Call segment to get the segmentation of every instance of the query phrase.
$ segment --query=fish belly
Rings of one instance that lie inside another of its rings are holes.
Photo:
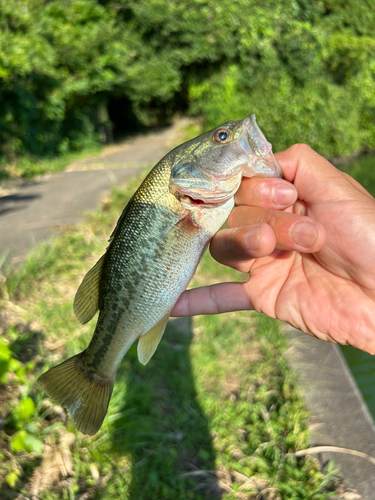
[[[119,363],[127,351],[136,339],[146,334],[161,321],[168,318],[173,307],[181,294],[187,287],[210,239],[225,221],[233,205],[232,199],[219,209],[206,210],[199,214],[199,225],[194,225],[190,219],[177,219],[175,214],[167,216],[165,210],[161,219],[155,211],[152,217],[147,217],[147,224],[143,224],[143,231],[137,226],[136,248],[129,249],[129,256],[125,253],[123,248],[130,245],[130,237],[115,241],[105,265],[103,280],[109,275],[105,285],[105,298],[93,338],[86,352],[87,364],[103,376],[108,376],[116,370]],[[169,228],[166,223],[169,218]]]

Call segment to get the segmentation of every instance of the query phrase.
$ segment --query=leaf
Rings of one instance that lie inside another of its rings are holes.
[[[11,442],[11,448],[16,452],[24,450],[28,451],[30,450],[26,450],[25,445],[25,438],[27,434],[27,432],[23,430],[20,431],[13,435]]]
[[[13,415],[17,423],[26,423],[31,418],[34,413],[35,409],[35,404],[31,398],[27,397],[20,401],[20,402],[15,408],[13,412]]]
[[[11,443],[11,447],[16,453],[23,450],[27,452],[33,452],[41,454],[43,449],[43,442],[39,439],[32,435],[27,433],[24,429],[15,434],[12,438]]]
[[[0,383],[6,384],[7,382],[7,373],[9,370],[9,362],[11,358],[12,353],[9,347],[4,341],[4,340],[0,338]]]
[[[5,479],[6,483],[12,488],[15,488],[17,482],[19,477],[20,473],[19,471],[13,471],[9,473],[8,473]]]
[[[36,453],[41,454],[43,450],[43,442],[39,439],[31,434],[27,434],[25,438],[25,445],[32,451]]]
[[[8,345],[8,344],[5,343],[3,339],[0,338],[0,361],[9,361],[7,360],[11,359],[12,355],[11,351]]]
[[[0,358],[0,383],[5,384],[7,383],[7,374],[9,370],[9,365],[8,361],[5,360]]]
[[[8,371],[12,373],[16,373],[21,367],[22,369],[22,363],[16,359],[12,358],[9,361]]]

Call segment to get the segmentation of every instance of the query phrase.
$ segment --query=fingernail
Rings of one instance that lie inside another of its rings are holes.
[[[297,195],[296,190],[293,186],[285,184],[278,184],[274,187],[273,200],[277,205],[282,206],[289,206],[297,199]]]
[[[315,243],[317,239],[317,232],[316,228],[312,223],[306,222],[301,222],[293,226],[291,230],[291,236],[294,242],[301,246],[307,248],[311,248]]]
[[[260,225],[255,225],[257,226],[253,226],[245,233],[244,240],[245,244],[247,248],[253,250],[257,250],[259,246],[259,241]]]

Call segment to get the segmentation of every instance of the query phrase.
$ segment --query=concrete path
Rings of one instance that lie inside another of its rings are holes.
[[[181,119],[169,127],[132,138],[121,145],[110,148],[103,155],[87,158],[71,165],[62,173],[46,175],[34,180],[13,185],[11,183],[3,184],[2,189],[6,194],[0,197],[0,258],[6,253],[8,259],[15,263],[22,261],[33,246],[40,241],[50,237],[59,226],[80,222],[84,211],[96,208],[105,192],[114,184],[120,184],[146,166],[151,168],[171,149],[184,140],[184,130],[190,122],[186,119]]]

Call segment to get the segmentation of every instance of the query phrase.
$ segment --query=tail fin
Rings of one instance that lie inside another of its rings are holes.
[[[114,384],[115,372],[112,377],[104,379],[85,368],[83,361],[84,352],[70,358],[61,364],[52,368],[41,376],[38,381],[49,397],[68,409],[74,424],[78,430],[85,434],[93,435],[99,430],[106,415]]]

